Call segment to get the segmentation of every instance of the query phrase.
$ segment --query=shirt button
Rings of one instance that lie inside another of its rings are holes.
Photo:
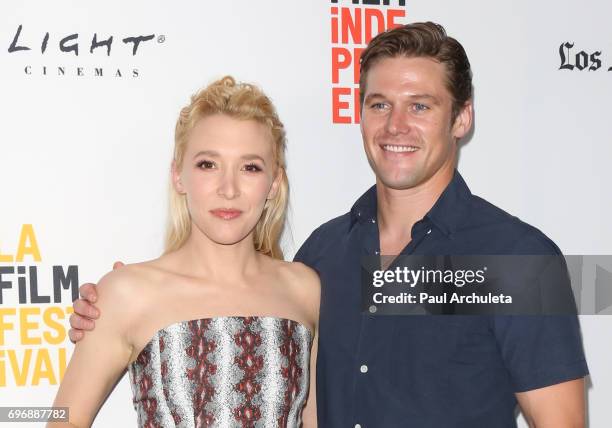
[[[368,366],[366,365],[361,365],[360,370],[361,373],[367,373],[368,369]]]
[[[362,428],[360,424],[355,424],[354,428]]]
[[[427,234],[430,234],[432,230],[430,228],[427,232]]]
[[[371,220],[372,223],[376,223],[376,221],[373,217]]]

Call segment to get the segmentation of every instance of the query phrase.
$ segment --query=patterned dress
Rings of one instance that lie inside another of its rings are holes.
[[[132,387],[134,406],[138,415],[138,426],[147,428],[160,427],[301,427],[302,412],[308,395],[310,350],[313,338],[309,329],[296,321],[274,317],[216,317],[175,323],[157,332],[128,369]]]

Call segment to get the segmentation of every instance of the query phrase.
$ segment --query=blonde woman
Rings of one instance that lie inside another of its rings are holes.
[[[97,306],[103,315],[97,320],[96,328],[77,344],[54,404],[70,408],[70,426],[90,426],[102,403],[126,368],[129,372],[139,427],[288,427],[316,425],[315,390],[314,386],[320,286],[317,273],[300,263],[283,262],[278,240],[282,231],[289,192],[285,164],[285,132],[270,100],[256,87],[225,77],[197,93],[181,112],[176,126],[174,155],[171,168],[170,216],[165,253],[156,260],[125,266],[111,272],[99,281]]]

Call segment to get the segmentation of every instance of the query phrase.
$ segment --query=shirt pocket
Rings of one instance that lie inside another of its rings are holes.
[[[450,391],[450,382],[453,363],[464,327],[463,323],[455,316],[427,315],[417,315],[413,316],[397,316],[394,325],[388,369],[391,388],[413,406],[424,411],[429,408],[439,408],[440,403],[452,399]]]

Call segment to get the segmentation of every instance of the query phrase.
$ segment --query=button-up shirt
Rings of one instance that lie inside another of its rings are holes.
[[[402,427],[515,427],[516,392],[526,391],[582,377],[588,374],[576,316],[462,316],[442,315],[382,316],[361,310],[361,276],[360,264],[362,257],[380,254],[376,190],[375,185],[357,200],[350,212],[324,224],[314,231],[294,257],[318,271],[321,281],[320,332],[317,363],[317,399],[319,427],[393,428]],[[400,254],[430,255],[513,254],[553,255],[561,253],[557,246],[539,230],[472,194],[456,170],[453,179],[427,214],[411,228],[411,241]]]

